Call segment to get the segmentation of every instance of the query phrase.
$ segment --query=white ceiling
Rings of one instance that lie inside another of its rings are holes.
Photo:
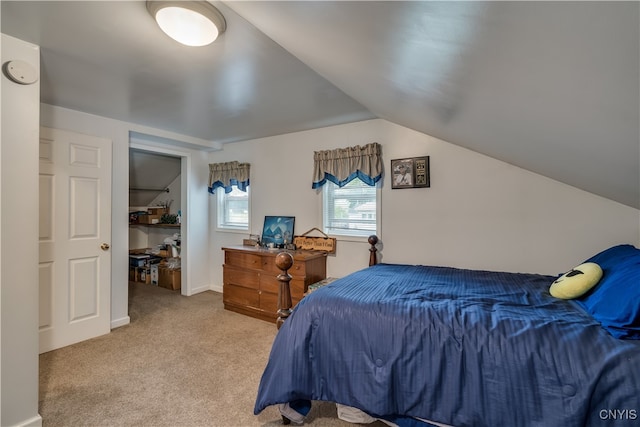
[[[346,1],[232,1],[215,4],[226,17],[228,28],[219,40],[205,48],[186,48],[165,37],[147,13],[143,1],[43,1],[1,1],[2,32],[42,46],[42,102],[189,135],[218,144],[379,117],[471,149],[636,208],[640,206],[640,2],[556,2],[412,1],[408,2]]]

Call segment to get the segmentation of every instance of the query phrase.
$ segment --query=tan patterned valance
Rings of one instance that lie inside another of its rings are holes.
[[[250,167],[250,163],[240,163],[237,161],[209,164],[209,186],[208,191],[213,194],[217,188],[223,187],[226,193],[232,192],[232,186],[235,185],[240,191],[246,191],[246,189],[249,185]]]
[[[328,181],[334,182],[340,187],[345,185],[357,177],[367,184],[373,186],[382,178],[383,165],[381,151],[381,145],[378,143],[371,143],[364,146],[358,146],[321,151],[314,152],[314,174],[312,188],[319,188]]]

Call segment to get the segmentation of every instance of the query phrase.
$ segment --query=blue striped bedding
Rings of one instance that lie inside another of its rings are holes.
[[[422,418],[457,426],[522,426],[559,427],[617,425],[640,425],[640,342],[619,340],[611,336],[575,302],[555,299],[547,292],[553,276],[483,271],[438,267],[381,264],[354,273],[312,293],[301,301],[277,334],[268,363],[261,379],[254,411],[256,415],[269,405],[309,400],[331,401],[358,408],[375,417]]]

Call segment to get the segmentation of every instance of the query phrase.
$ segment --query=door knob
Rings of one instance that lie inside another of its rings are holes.
[[[111,246],[107,243],[102,243],[100,247],[103,251],[107,251],[110,247]]]

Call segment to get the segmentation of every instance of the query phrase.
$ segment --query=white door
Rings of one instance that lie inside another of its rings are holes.
[[[56,129],[40,128],[39,280],[40,286],[40,353],[45,352],[108,333],[110,329],[111,252],[109,248],[111,237],[111,140]]]

